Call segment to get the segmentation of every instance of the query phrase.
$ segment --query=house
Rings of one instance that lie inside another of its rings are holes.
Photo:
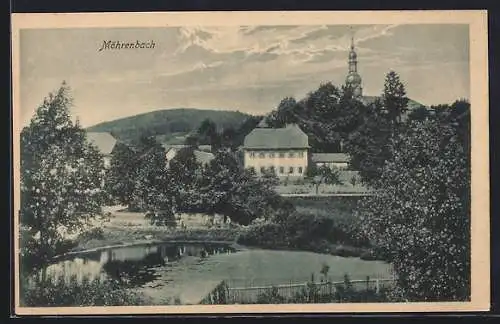
[[[104,165],[106,169],[110,167],[111,157],[113,151],[117,143],[117,139],[113,137],[110,133],[106,132],[88,132],[87,137],[88,141],[94,145],[99,151],[103,155]]]
[[[290,124],[283,128],[255,128],[245,137],[243,147],[243,162],[245,168],[253,168],[259,176],[268,171],[274,172],[279,177],[304,177],[308,162],[308,151],[309,147],[307,134],[302,131],[298,125],[294,124]]]
[[[199,149],[194,149],[193,152],[197,161],[203,165],[205,165],[209,163],[215,157],[213,153],[202,150],[198,148]],[[167,163],[167,167],[169,162],[169,161],[173,159],[181,149],[190,147],[187,145],[164,146],[165,150],[166,151],[165,155]]]
[[[311,162],[315,164],[317,168],[318,167],[326,166],[332,169],[336,168],[337,169],[344,170],[348,168],[350,159],[349,155],[342,153],[311,153]]]

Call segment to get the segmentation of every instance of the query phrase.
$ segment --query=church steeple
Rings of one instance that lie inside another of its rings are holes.
[[[354,97],[362,97],[362,90],[361,83],[362,81],[360,76],[357,72],[357,54],[355,50],[354,39],[354,35],[351,35],[351,44],[349,53],[348,58],[348,74],[346,78],[346,82],[347,86],[351,87]]]
[[[354,38],[355,37],[351,36],[351,45],[349,55],[349,73],[353,72],[357,72],[357,55],[355,51],[354,44]]]

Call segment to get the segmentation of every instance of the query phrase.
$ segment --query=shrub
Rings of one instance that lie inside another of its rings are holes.
[[[280,295],[278,290],[275,286],[269,291],[267,291],[261,294],[257,297],[257,304],[279,304],[286,303],[286,298]]]
[[[104,239],[104,233],[103,229],[99,227],[94,227],[96,228],[93,228],[80,234],[78,238],[80,239],[78,240],[88,241],[92,239],[95,239],[100,240]]]
[[[98,280],[89,281],[85,280],[78,282],[75,277],[71,277],[68,283],[62,280],[55,282],[49,279],[41,280],[28,284],[27,278],[23,278],[21,286],[21,304],[28,307],[67,306],[121,306],[144,305],[145,301],[144,297],[137,293],[122,288],[117,281],[109,280],[102,281]]]

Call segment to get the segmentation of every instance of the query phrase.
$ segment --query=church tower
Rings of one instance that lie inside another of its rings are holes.
[[[346,85],[350,87],[353,91],[353,95],[356,99],[362,96],[362,85],[361,87],[362,80],[360,76],[357,71],[357,56],[354,45],[354,37],[351,37],[351,47],[349,52],[348,61],[348,74],[346,78]]]

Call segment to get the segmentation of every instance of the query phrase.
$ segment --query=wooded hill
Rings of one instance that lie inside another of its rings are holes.
[[[204,120],[208,119],[214,123],[220,130],[227,128],[238,128],[250,115],[238,111],[216,110],[185,108],[178,108],[174,109],[165,109],[137,115],[101,123],[87,128],[88,132],[109,132],[119,139],[128,142],[136,140],[142,135],[154,136],[162,143],[173,141],[180,141],[191,132],[197,130],[200,125]]]

